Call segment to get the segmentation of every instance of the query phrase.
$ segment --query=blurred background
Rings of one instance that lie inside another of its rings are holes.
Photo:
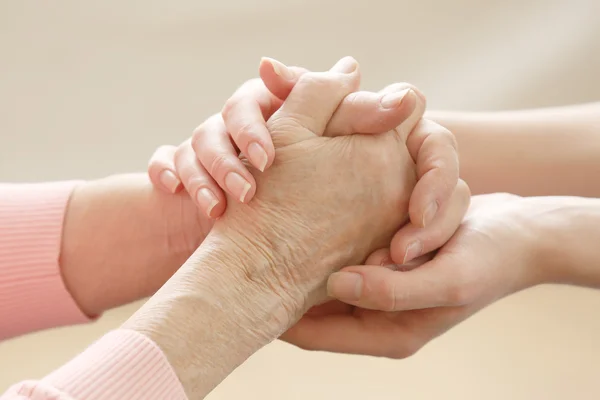
[[[600,99],[600,0],[370,0],[329,0],[115,1],[61,1],[49,2],[0,0],[0,181],[32,181],[80,178],[91,179],[114,173],[145,170],[147,160],[158,144],[179,144],[205,118],[218,111],[229,95],[245,80],[255,77],[261,55],[314,69],[326,69],[343,55],[353,55],[362,65],[364,88],[377,90],[394,81],[408,81],[420,87],[428,97],[430,109],[491,110],[559,105]],[[437,340],[410,359],[401,361],[305,352],[278,341],[259,352],[210,395],[209,399],[398,399],[590,399],[600,399],[598,376],[600,361],[600,293],[566,287],[541,287],[510,297],[489,308]],[[97,323],[30,335],[0,344],[0,393],[16,380],[41,377],[86,347],[92,341],[124,320],[138,305],[134,304],[106,314]]]

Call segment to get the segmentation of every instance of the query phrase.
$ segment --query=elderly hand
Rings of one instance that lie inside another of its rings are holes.
[[[288,67],[275,60],[262,59],[259,70],[262,78],[245,82],[227,102],[221,114],[214,115],[196,129],[192,138],[177,146],[160,146],[149,162],[149,175],[155,186],[169,192],[176,192],[184,187],[208,217],[217,218],[225,212],[227,201],[221,187],[235,200],[249,203],[256,190],[256,181],[244,163],[238,158],[235,146],[260,170],[268,168],[274,160],[273,144],[265,122],[281,105],[299,79],[308,71],[298,67]],[[425,98],[415,87],[404,83],[395,83],[376,93],[361,91],[345,97],[322,134],[330,137],[356,133],[369,134],[382,133],[400,125],[400,133],[405,138],[410,155],[415,163],[418,181],[409,201],[409,214],[418,236],[403,250],[405,262],[442,246],[456,230],[468,206],[468,197],[461,194],[469,189],[458,178],[458,159],[455,139],[448,130],[428,120],[420,120],[416,129],[408,130],[414,123],[401,125],[410,115],[416,103],[404,97],[410,91],[417,94],[421,107],[425,107]],[[450,208],[454,213],[446,212],[443,219],[437,210]],[[260,146],[265,152],[255,151]]]
[[[411,116],[397,129],[377,135],[321,136],[344,98],[355,90],[358,83],[357,63],[352,59],[342,59],[329,72],[304,74],[281,107],[269,119],[267,126],[271,133],[276,154],[275,161],[266,172],[252,171],[258,187],[252,203],[229,202],[228,212],[216,222],[206,239],[194,254],[177,272],[124,326],[151,338],[162,349],[191,398],[200,398],[241,362],[262,346],[279,336],[299,319],[308,308],[326,299],[326,278],[342,266],[361,262],[373,251],[389,243],[393,235],[408,219],[408,200],[415,183],[415,167],[401,132],[410,132],[423,114],[423,105],[413,91],[408,91],[403,99],[413,105]]]
[[[229,211],[216,223],[210,236],[236,238],[240,245],[258,249],[270,260],[271,270],[258,273],[265,280],[271,280],[268,286],[278,288],[282,296],[299,312],[324,299],[324,282],[329,274],[344,264],[362,262],[371,251],[387,244],[396,230],[407,221],[408,201],[415,182],[415,169],[403,136],[400,132],[410,132],[423,114],[423,105],[413,91],[408,91],[405,100],[413,104],[413,112],[399,128],[380,135],[357,135],[330,137],[322,136],[335,111],[346,96],[355,91],[358,84],[357,64],[352,58],[341,59],[328,73],[307,73],[302,76],[283,105],[273,115],[267,123],[276,151],[276,157],[273,166],[263,173],[255,170],[254,175],[258,188],[252,203],[229,202]]]

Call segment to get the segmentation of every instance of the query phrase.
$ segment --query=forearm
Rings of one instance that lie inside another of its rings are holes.
[[[600,288],[600,199],[593,199],[573,197],[549,197],[527,199],[531,204],[529,218],[537,228],[535,232],[536,240],[543,245],[540,247],[541,261],[538,269],[548,272],[544,281],[590,287]]]
[[[578,106],[507,112],[469,113],[430,111],[426,116],[443,125],[453,132],[457,139],[459,148],[461,176],[469,185],[474,194],[498,192],[508,192],[526,196],[565,195],[600,197],[600,180],[586,178],[600,176],[600,102]]]
[[[220,241],[211,235],[184,265],[123,327],[142,333],[153,340],[162,350],[171,364],[190,399],[201,399],[207,394],[238,366],[260,348],[278,337],[291,324],[289,307],[275,291],[270,289],[264,284],[271,267],[269,261],[249,246],[232,245],[233,240]]]
[[[102,179],[83,183],[76,188],[71,196],[65,217],[61,248],[60,267],[66,286],[78,304],[87,315],[96,315],[105,310],[151,295],[172,275],[198,245],[208,227],[203,226],[188,195],[167,195],[154,190],[145,174],[117,175]]]

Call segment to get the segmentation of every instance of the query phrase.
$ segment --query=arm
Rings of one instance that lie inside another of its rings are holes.
[[[600,177],[600,102],[578,106],[522,111],[479,113],[446,112],[432,111],[425,115],[452,131],[458,141],[461,167],[461,176],[469,185],[474,194],[497,192],[508,192],[526,196],[557,195],[568,195],[600,197],[600,184],[598,179],[588,179],[587,176]]]
[[[71,361],[40,381],[28,381],[13,386],[2,399],[9,400],[36,398],[105,400],[116,399],[201,399],[234,369],[258,349],[278,337],[289,324],[288,311],[293,306],[260,282],[269,281],[273,266],[267,259],[242,237],[229,234],[225,237],[208,239],[159,291],[119,329],[108,334]],[[250,280],[246,274],[250,272],[255,279]]]
[[[146,176],[142,174],[116,176],[89,182],[63,182],[39,184],[3,184],[0,188],[0,337],[9,337],[40,329],[86,321],[107,309],[147,296],[159,288],[196,247],[208,226],[202,228],[193,204],[186,196],[165,196],[153,190]]]

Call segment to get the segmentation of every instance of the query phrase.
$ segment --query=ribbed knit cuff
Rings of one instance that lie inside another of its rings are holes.
[[[145,400],[149,399],[164,400],[187,400],[183,387],[165,356],[155,343],[143,335],[131,330],[117,330],[109,333],[72,360],[40,381],[27,381],[13,386],[6,394],[6,399],[107,400]]]
[[[60,273],[59,260],[63,222],[70,195],[78,182],[77,181],[33,184],[0,184],[0,339],[47,328],[89,321],[88,317],[80,310],[65,286]]]

